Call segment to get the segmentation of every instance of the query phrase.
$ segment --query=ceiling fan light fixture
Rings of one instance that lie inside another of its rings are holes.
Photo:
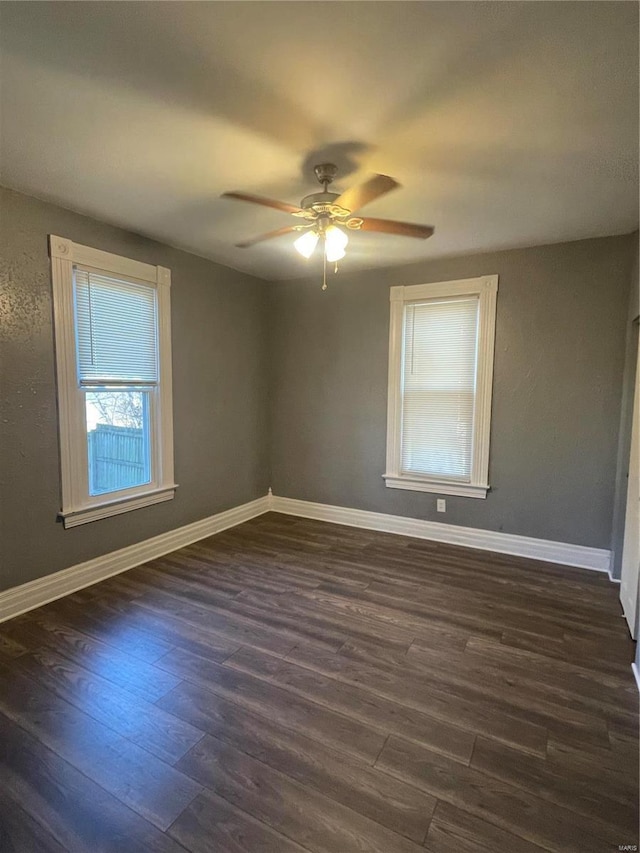
[[[299,238],[295,240],[294,245],[299,254],[308,259],[312,254],[315,249],[318,242],[319,236],[315,231],[309,230],[302,234]]]
[[[325,249],[326,260],[331,263],[336,262],[340,260],[345,257],[346,253],[343,249],[336,246],[331,246],[328,244],[326,244]]]
[[[346,233],[334,225],[330,225],[326,228],[325,235],[325,252],[327,261],[331,262],[335,262],[345,257],[345,250],[349,239]]]

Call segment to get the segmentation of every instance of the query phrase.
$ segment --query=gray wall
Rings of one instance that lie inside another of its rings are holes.
[[[435,261],[414,266],[333,276],[327,293],[320,291],[319,278],[271,285],[203,259],[14,192],[0,189],[0,366],[1,370],[0,467],[0,589],[23,583],[264,495],[270,483],[275,494],[605,548],[611,547],[617,447],[625,357],[625,336],[636,235]],[[52,232],[118,254],[171,268],[176,482],[180,484],[175,500],[68,530],[55,520],[60,504],[54,356],[47,235]],[[384,488],[389,286],[499,273],[500,277],[490,472],[491,490],[486,501],[447,497],[447,514],[435,514],[435,496]]]
[[[611,546],[617,446],[625,349],[625,328],[635,235],[627,235],[429,262],[404,267],[332,276],[327,292],[320,291],[320,273],[309,280],[280,282],[271,289],[271,349],[273,380],[270,405],[272,486],[277,495],[602,548]],[[498,303],[490,468],[491,491],[485,500],[447,496],[447,514],[435,514],[436,495],[387,489],[384,484],[389,306],[389,287],[496,273],[500,276]]]
[[[0,273],[1,403],[0,488],[3,499],[0,515],[0,589],[17,585],[202,518],[265,494],[269,485],[267,424],[266,341],[267,284],[203,259],[14,192],[0,189]],[[50,280],[47,237],[49,233],[172,270],[172,328],[176,481],[179,485],[175,500],[67,530],[55,519],[60,506],[58,445]]]
[[[615,488],[612,541],[613,560],[612,565],[612,575],[620,579],[625,526],[626,504],[632,428],[638,344],[638,316],[640,312],[640,288],[638,258],[638,234],[636,231],[635,260],[632,273],[627,315],[624,370],[622,382],[622,395]]]

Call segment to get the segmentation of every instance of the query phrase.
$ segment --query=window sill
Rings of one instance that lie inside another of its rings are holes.
[[[448,495],[453,495],[481,499],[485,499],[490,486],[473,485],[465,483],[445,482],[404,476],[385,474],[383,477],[388,488],[402,489]]]
[[[147,493],[128,498],[109,501],[99,505],[95,505],[77,510],[59,513],[59,517],[63,520],[65,529],[77,526],[119,514],[173,499],[177,485],[173,484]]]

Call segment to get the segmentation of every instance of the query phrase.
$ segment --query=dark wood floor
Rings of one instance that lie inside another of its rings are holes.
[[[1,850],[40,853],[44,851],[192,853],[501,853],[591,853],[638,843],[638,697],[630,666],[633,654],[614,588],[602,574],[270,514],[0,625]]]

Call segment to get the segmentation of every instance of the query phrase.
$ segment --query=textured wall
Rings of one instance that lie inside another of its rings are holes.
[[[606,548],[610,546],[629,284],[636,236],[609,238],[462,258],[336,277],[325,294],[316,279],[270,285],[188,254],[11,191],[0,190],[0,395],[2,411],[0,422],[0,589],[22,583],[196,520],[264,494],[271,481],[276,494]],[[172,269],[172,324],[176,479],[180,485],[175,500],[65,531],[55,518],[60,505],[54,359],[47,237],[49,233]],[[389,490],[384,487],[389,286],[499,273],[500,277],[490,477],[493,488],[486,501],[447,497],[447,514],[435,514],[435,495]],[[270,479],[268,437],[270,424],[272,475]]]
[[[318,278],[276,284],[271,291],[272,392],[271,397],[272,487],[278,495],[602,548],[610,548],[628,297],[635,236],[628,235],[435,261],[398,268],[332,276],[328,292],[322,293]],[[392,285],[408,285],[496,273],[500,276],[498,303],[490,470],[491,491],[485,500],[447,496],[447,514],[435,514],[436,495],[387,489],[382,479],[385,463],[389,290]]]
[[[0,514],[0,589],[16,585],[158,534],[264,495],[269,485],[266,368],[266,285],[255,278],[17,193],[0,188],[0,273],[1,405],[0,486],[3,502]],[[60,507],[54,349],[51,315],[51,291],[47,237],[49,233],[172,270],[172,331],[176,494],[175,500],[67,530],[55,518]]]

